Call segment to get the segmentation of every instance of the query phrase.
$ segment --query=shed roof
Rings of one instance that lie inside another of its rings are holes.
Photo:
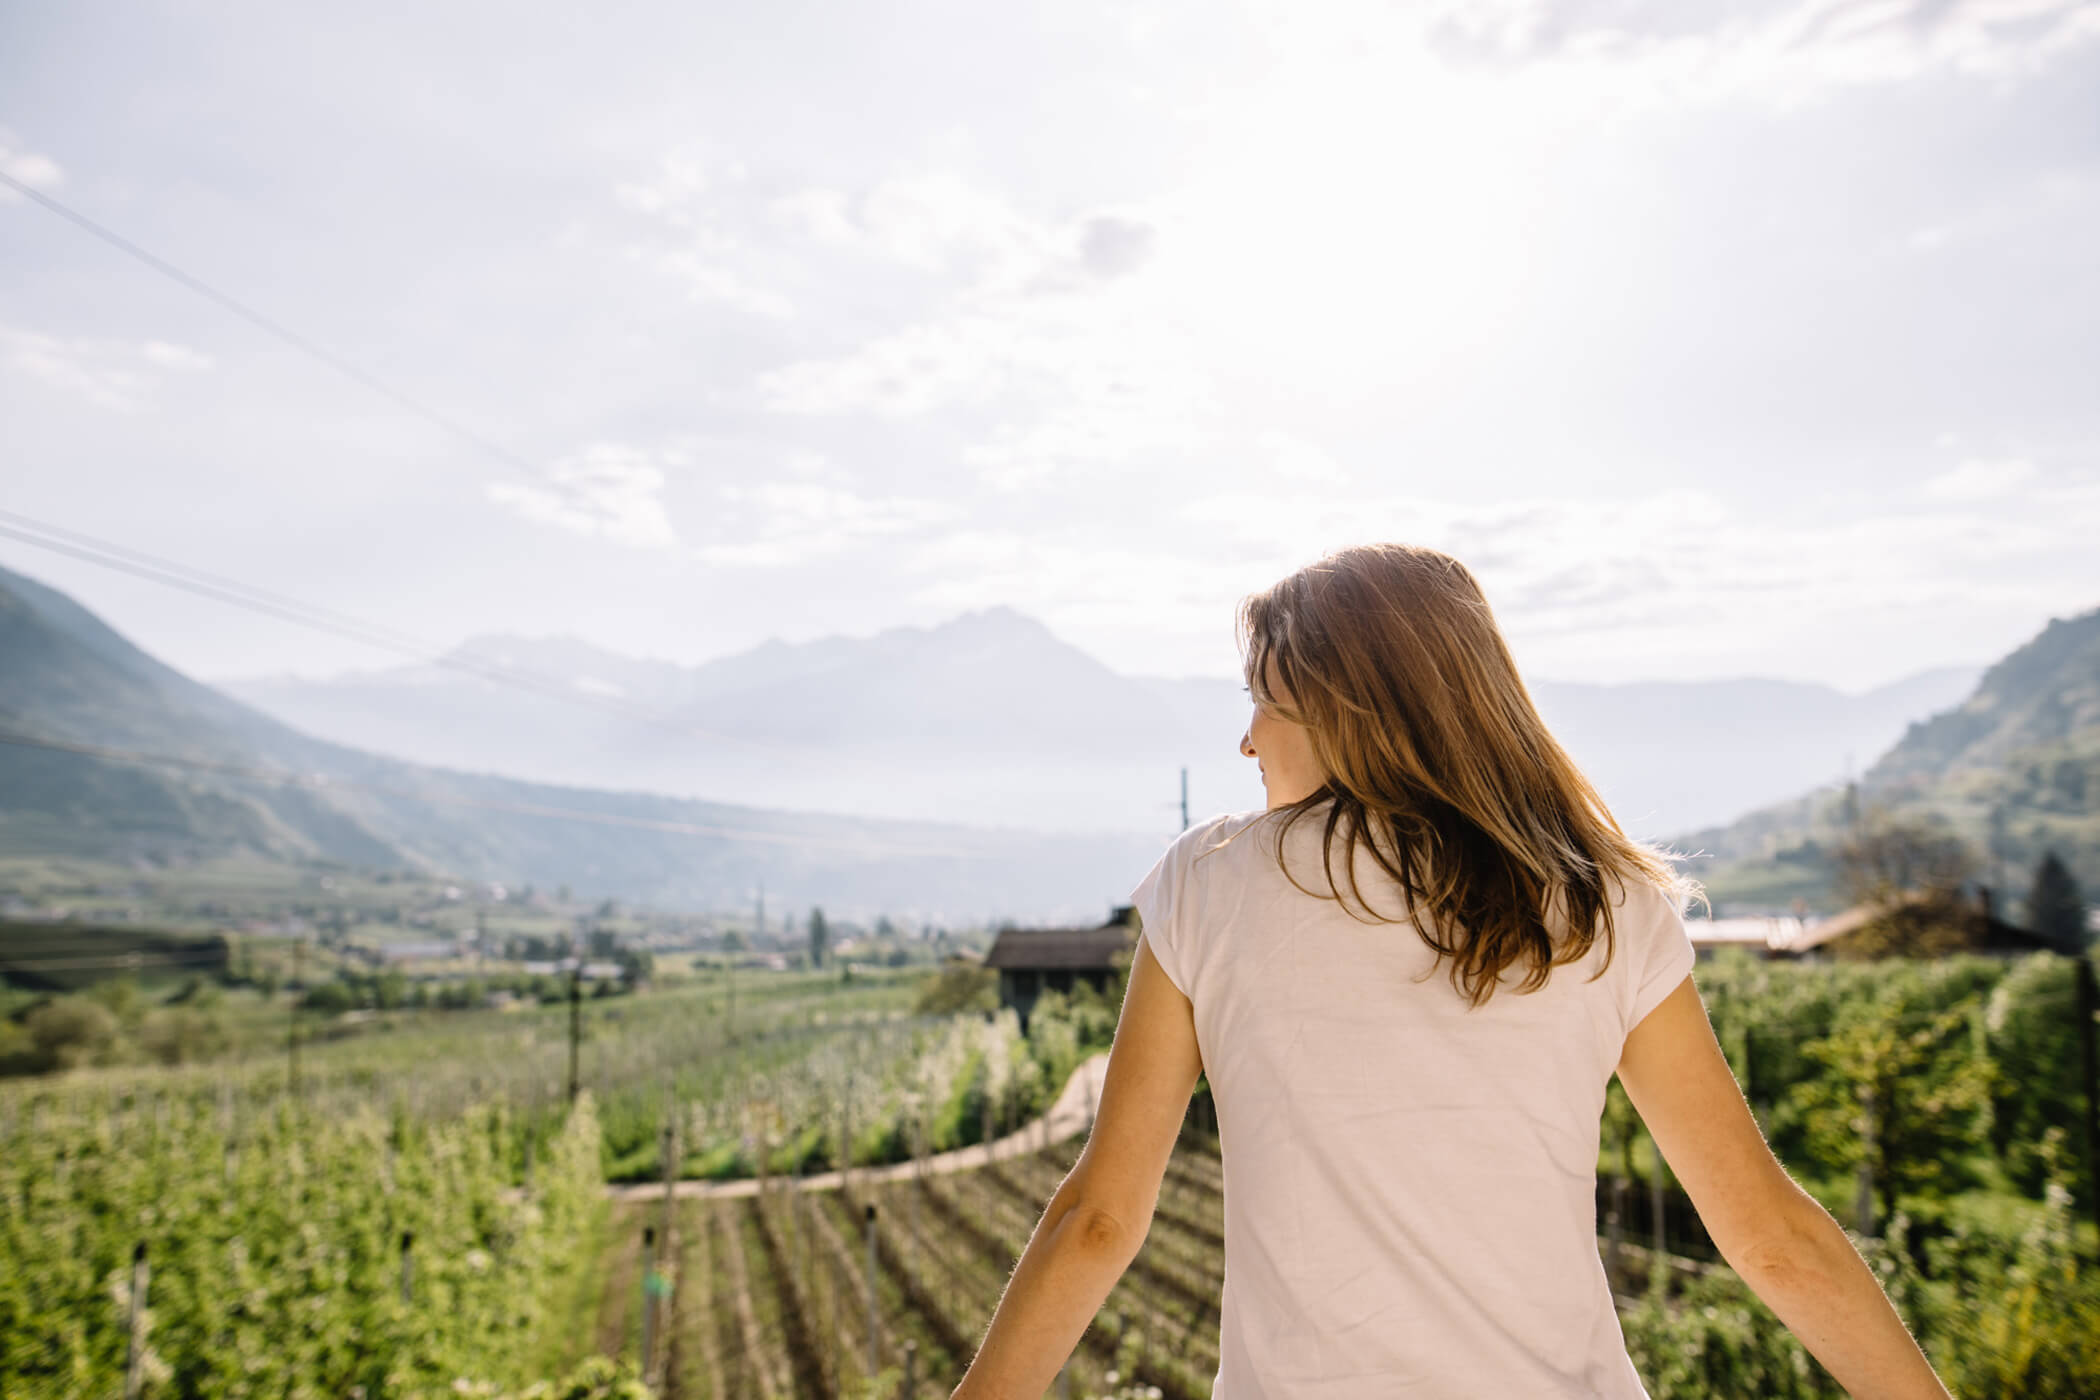
[[[1114,923],[1095,929],[1006,929],[998,933],[983,962],[986,967],[1019,970],[1109,969],[1115,957],[1134,946],[1136,932],[1129,925]]]

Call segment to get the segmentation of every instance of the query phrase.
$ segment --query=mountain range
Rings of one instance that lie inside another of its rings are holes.
[[[2005,895],[1998,908],[2017,916],[2037,862],[2052,850],[2069,865],[2089,900],[2100,888],[2100,607],[2068,618],[2053,618],[2039,634],[1988,668],[1971,691],[1957,703],[1915,722],[1864,771],[1850,790],[1829,784],[1679,838],[1682,847],[1706,852],[1733,896],[1825,898],[1835,872],[1831,854],[1857,820],[1873,820],[1877,812],[1936,825],[1966,841],[1979,862],[1977,878]]]
[[[1251,765],[1235,753],[1247,706],[1236,681],[1122,676],[1008,608],[970,614],[939,626],[760,648],[695,667],[624,658],[570,639],[481,638],[439,663],[316,681],[254,681],[222,693],[155,660],[60,592],[0,569],[0,851],[169,862],[237,852],[555,886],[689,909],[740,906],[760,881],[780,899],[854,913],[1093,920],[1124,895],[1178,825],[1172,769],[1188,763],[1193,817],[1260,805]],[[2100,609],[2051,625],[1991,668],[1937,668],[1860,695],[1769,679],[1592,685],[1533,681],[1538,707],[1629,829],[1702,854],[1702,876],[1736,903],[1802,895],[1826,905],[1845,769],[1867,754],[1853,794],[1869,803],[1924,805],[2015,862],[2058,848],[2091,887],[2100,847]],[[1698,827],[1677,817],[1725,802],[1737,815]]]
[[[429,871],[468,879],[569,885],[582,896],[618,895],[664,907],[741,908],[760,882],[780,900],[822,904],[841,914],[888,912],[948,921],[998,917],[1100,919],[1158,855],[1166,836],[1079,836],[815,814],[531,782],[412,763],[310,737],[153,659],[64,595],[19,574],[0,569],[0,852],[165,864],[247,852],[283,861]]]
[[[316,679],[282,676],[221,681],[223,690],[298,729],[345,744],[424,762],[539,780],[917,820],[948,820],[1082,833],[1171,831],[1181,766],[1187,766],[1195,813],[1256,808],[1264,801],[1254,765],[1236,752],[1249,707],[1238,679],[1121,675],[1014,609],[990,608],[932,627],[764,646],[694,666],[625,657],[571,638],[476,637],[439,661]],[[1810,683],[1760,679],[1592,684],[1537,680],[1529,686],[1543,717],[1597,783],[1628,830],[1651,837],[1706,826],[1855,771],[1919,720],[1961,700],[1982,668],[1936,667],[1857,695]],[[491,670],[534,677],[531,689],[488,675]]]

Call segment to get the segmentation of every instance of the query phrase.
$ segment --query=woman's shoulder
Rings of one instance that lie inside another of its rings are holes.
[[[1217,815],[1194,825],[1181,834],[1176,844],[1184,846],[1190,859],[1195,859],[1239,845],[1255,836],[1254,828],[1267,824],[1265,820],[1275,814],[1264,810],[1251,810]]]

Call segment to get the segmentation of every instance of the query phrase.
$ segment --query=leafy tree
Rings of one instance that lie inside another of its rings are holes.
[[[1936,815],[1893,815],[1879,808],[1847,837],[1837,850],[1837,885],[1848,902],[1875,910],[1876,918],[1831,945],[1831,952],[1845,958],[1941,957],[1969,946],[1968,918],[1961,888],[1978,869],[1978,859],[1968,844]]]
[[[144,1017],[139,1033],[140,1046],[161,1063],[173,1065],[209,1059],[223,1052],[229,1042],[227,1032],[217,1017],[195,1005],[177,1005],[151,1011]]]
[[[2033,932],[2067,951],[2077,951],[2084,948],[2088,939],[2085,902],[2076,880],[2057,853],[2052,850],[2045,853],[2036,869],[2027,903],[2028,922]]]
[[[112,1053],[118,1038],[118,1015],[97,1000],[69,996],[54,999],[28,1012],[23,1024],[39,1061],[47,1068],[68,1069],[100,1062]]]
[[[1882,1219],[1893,1214],[1899,1197],[1908,1193],[1947,1194],[1966,1185],[1966,1159],[1977,1136],[1977,1121],[1988,1100],[1988,1064],[1974,1052],[1970,1006],[1922,1007],[1910,998],[1898,995],[1845,1003],[1831,1033],[1802,1047],[1829,1072],[1795,1087],[1794,1096],[1806,1120],[1811,1147],[1819,1162],[1849,1170],[1865,1162],[1872,1171]]]
[[[825,964],[830,942],[829,928],[821,907],[813,907],[808,920],[808,938],[812,966],[821,969]]]
[[[947,1016],[967,1012],[991,1013],[997,1010],[997,974],[992,970],[973,964],[955,964],[946,967],[921,989],[914,1006],[914,1014],[925,1016]]]
[[[1896,815],[1877,809],[1837,847],[1839,889],[1850,902],[1888,909],[1919,895],[1944,898],[1957,895],[1963,882],[1975,873],[1977,860],[1967,843],[1938,816]]]
[[[1991,1136],[2009,1177],[2024,1194],[2039,1196],[2050,1174],[2041,1145],[2052,1130],[2074,1142],[2080,1140],[2083,1102],[2075,1009],[2075,962],[2069,958],[2039,952],[2018,960],[1988,997],[1985,1022],[1993,1070]],[[2065,1170],[2065,1182],[2080,1201],[2089,1200],[2092,1188],[2082,1153],[2077,1153]]]
[[[349,978],[340,978],[311,985],[300,1002],[307,1009],[326,1014],[341,1014],[358,1006],[361,1000],[357,987]]]

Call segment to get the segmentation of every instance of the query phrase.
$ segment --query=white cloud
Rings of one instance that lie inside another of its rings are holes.
[[[58,164],[48,156],[21,148],[13,133],[0,127],[0,171],[25,185],[41,189],[62,183],[65,175]],[[0,204],[18,202],[24,197],[10,187],[0,186]]]
[[[128,415],[148,408],[161,381],[155,370],[193,372],[211,368],[212,358],[190,347],[162,341],[129,342],[90,337],[58,337],[18,327],[0,326],[0,371],[25,376],[111,412]]]
[[[686,219],[685,208],[709,187],[709,182],[697,161],[680,153],[665,156],[654,175],[646,179],[621,183],[615,186],[615,197],[623,206],[648,215],[661,215],[674,222]]]
[[[2012,494],[2035,479],[2038,474],[2035,464],[2024,459],[1971,459],[1928,479],[1922,489],[1927,497],[1940,501],[1969,502],[1996,499]]]
[[[1614,105],[1755,98],[1793,107],[1827,89],[1907,81],[1941,70],[2004,78],[2031,75],[2075,47],[2100,37],[2100,7],[2083,0],[1792,0],[1746,16],[1738,7],[1651,6],[1644,17],[1623,7],[1604,7],[1595,16],[1569,13],[1545,0],[1442,0],[1420,29],[1433,48],[1449,58],[1498,63],[1557,81],[1611,89]]]
[[[210,370],[216,364],[212,357],[192,347],[175,343],[153,340],[145,343],[139,350],[145,359],[164,368],[178,371],[195,372]]]
[[[813,416],[864,413],[891,418],[918,417],[939,408],[986,395],[997,385],[1015,351],[1008,327],[991,317],[968,316],[916,325],[875,338],[844,356],[803,360],[760,374],[755,388],[762,405],[776,413]]]
[[[845,487],[808,479],[725,485],[717,492],[724,508],[714,514],[709,542],[694,549],[697,557],[709,564],[750,567],[782,567],[807,563],[876,539],[908,535],[957,519],[960,511],[952,504],[919,498],[863,496]],[[822,472],[822,465],[804,461],[789,468],[804,477]]]
[[[682,283],[693,300],[721,305],[762,317],[781,319],[794,315],[794,306],[785,296],[758,284],[730,268],[721,257],[693,249],[676,249],[656,254],[656,265]]]
[[[676,152],[663,158],[657,170],[646,178],[616,184],[614,198],[623,207],[646,218],[662,235],[650,243],[630,245],[623,250],[630,260],[649,263],[681,284],[694,301],[723,306],[762,318],[783,319],[795,314],[790,299],[766,283],[753,266],[758,260],[748,240],[730,228],[743,216],[745,202],[738,191],[747,173],[739,162],[724,162],[712,173],[693,157]]]
[[[636,548],[663,548],[675,544],[677,536],[661,497],[666,477],[660,462],[680,463],[675,454],[661,454],[619,444],[599,443],[549,466],[540,482],[487,482],[487,497],[531,520]]]
[[[817,242],[928,272],[941,272],[987,285],[1015,287],[1028,281],[1064,252],[1058,230],[1021,214],[1003,199],[951,172],[931,171],[882,179],[858,194],[826,188],[803,189],[773,202],[775,217]]]
[[[868,415],[902,421],[961,411],[970,414],[977,437],[960,454],[994,490],[1033,489],[1073,472],[1181,455],[1204,440],[1196,425],[1209,401],[1208,381],[1194,348],[1146,285],[1160,233],[1143,212],[1096,210],[1074,221],[1031,218],[1004,200],[951,174],[925,174],[882,181],[863,195],[808,189],[775,204],[775,213],[813,240],[897,267],[940,274],[943,283],[917,318],[867,336],[846,351],[795,360],[760,374],[754,385],[759,404],[773,412],[803,416]]]

